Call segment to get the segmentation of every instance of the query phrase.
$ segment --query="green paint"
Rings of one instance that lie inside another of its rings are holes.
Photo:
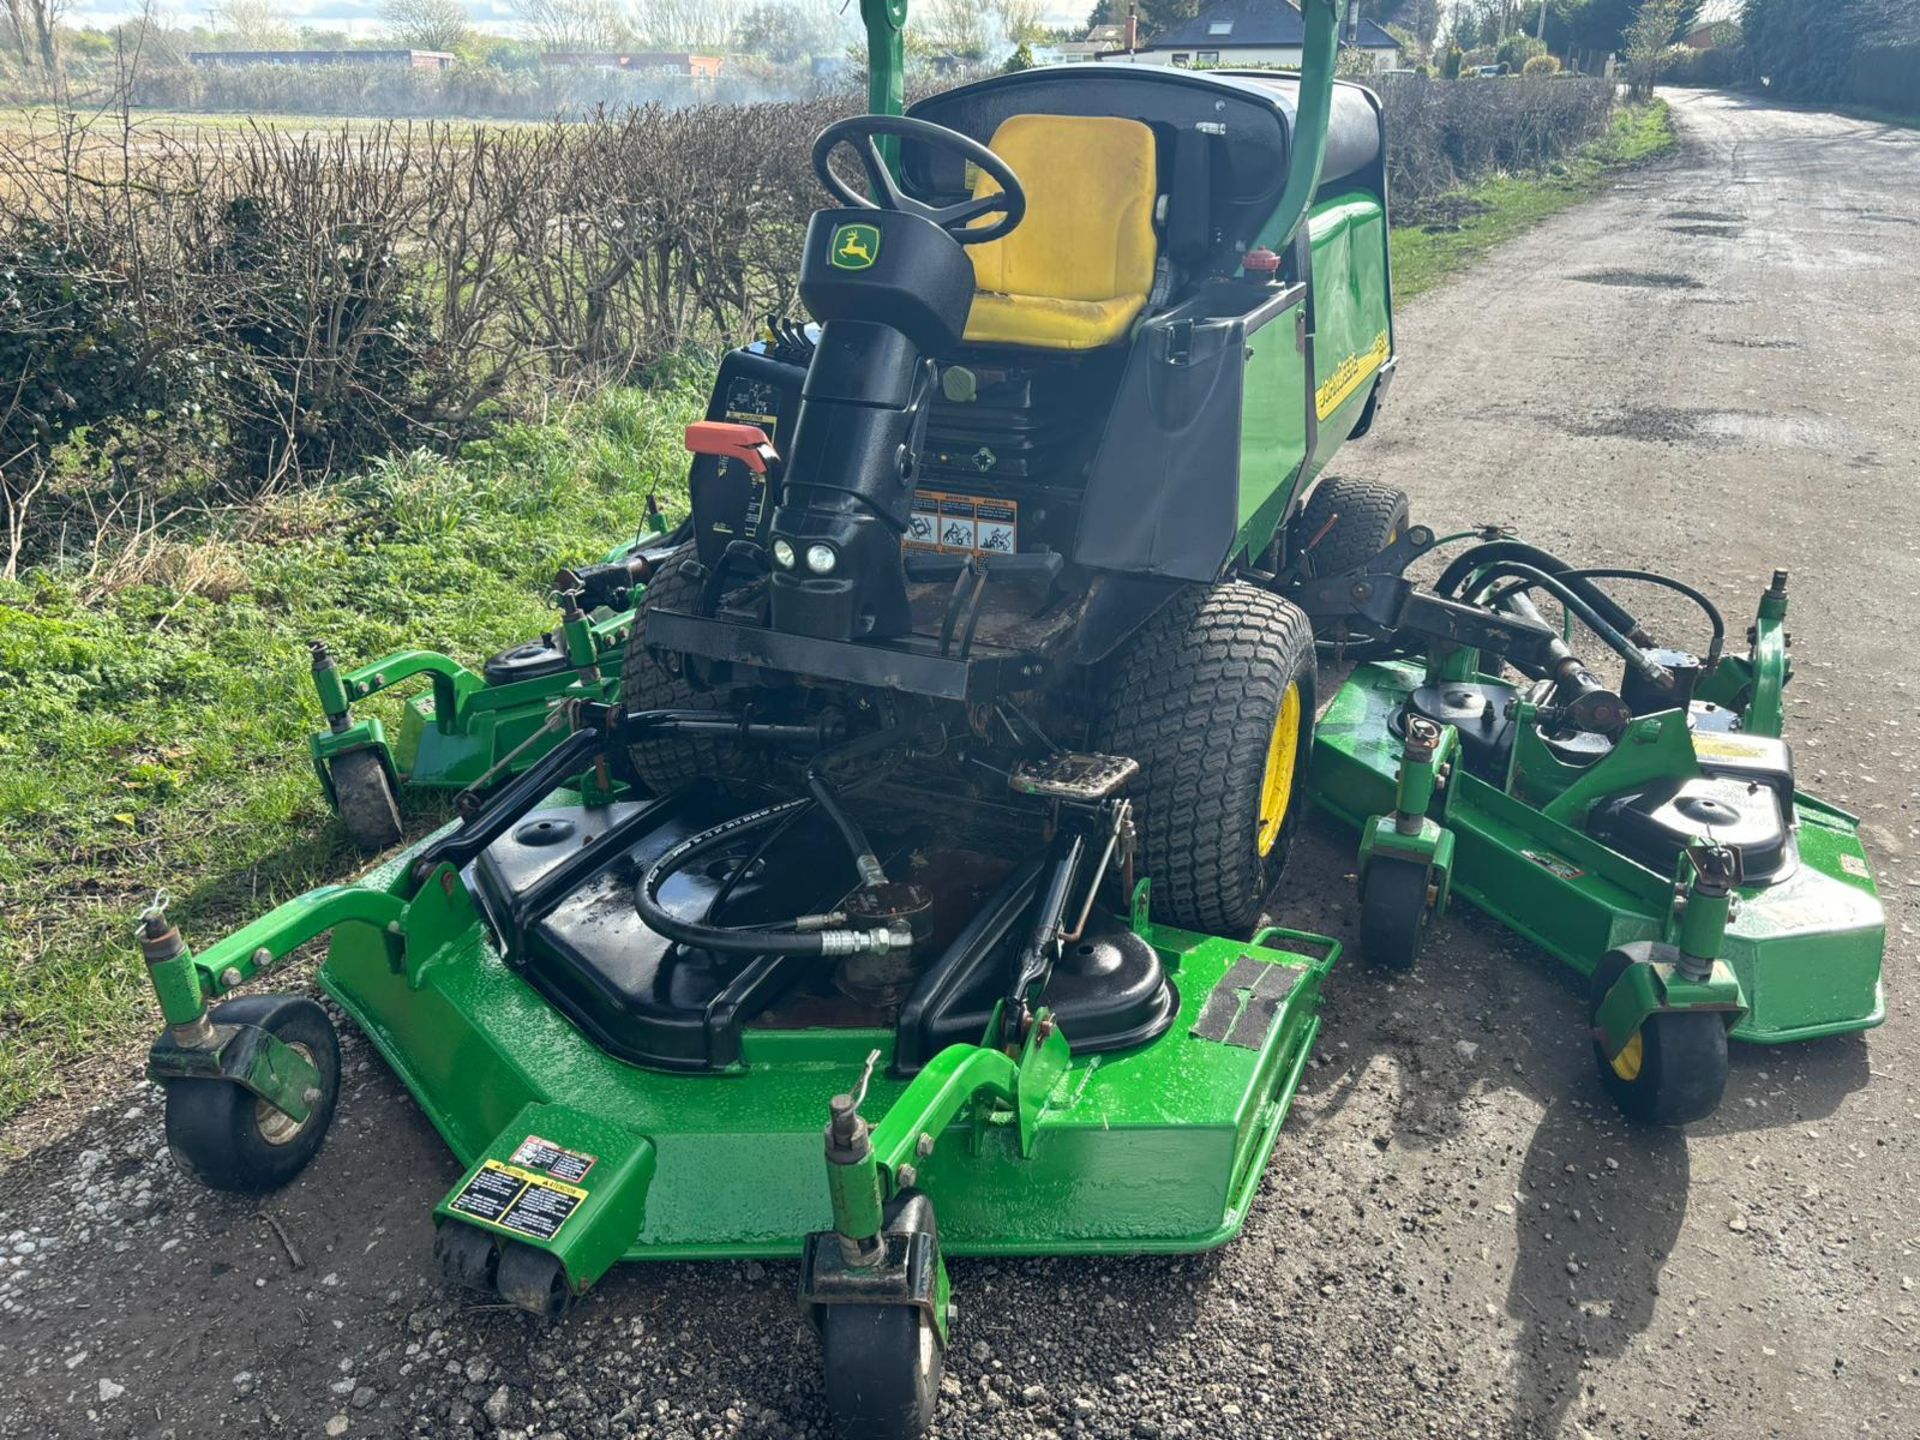
[[[826,1099],[854,1084],[868,1051],[883,1050],[865,1110],[877,1116],[875,1162],[889,1176],[910,1162],[939,1208],[944,1248],[953,1253],[1115,1253],[1201,1250],[1227,1241],[1241,1225],[1316,1032],[1321,986],[1339,951],[1333,943],[1271,931],[1252,944],[1143,924],[1177,985],[1182,1011],[1166,1036],[1128,1053],[1081,1057],[1039,1027],[1018,1060],[982,1047],[956,1046],[907,1084],[884,1073],[893,1035],[874,1029],[748,1030],[740,1072],[722,1076],[650,1072],[608,1057],[499,960],[456,874],[443,868],[407,899],[405,853],[354,887],[331,887],[288,903],[198,958],[198,973],[230,963],[246,968],[251,949],[283,954],[331,926],[333,938],[319,979],[393,1066],[466,1167],[510,1153],[529,1130],[565,1145],[538,1107],[557,1107],[603,1136],[595,1143],[629,1158],[630,1169],[576,1251],[567,1235],[559,1247],[574,1285],[588,1284],[615,1252],[634,1259],[796,1255],[803,1235],[830,1225],[834,1208],[818,1169]],[[1212,987],[1241,956],[1301,971],[1268,1034],[1254,1049],[1207,1042],[1189,1034]],[[931,1154],[919,1155],[921,1134],[933,1136]]]
[[[1635,722],[1632,742],[1570,779],[1522,740],[1504,791],[1456,765],[1445,794],[1447,827],[1455,838],[1451,886],[1466,900],[1584,974],[1611,948],[1632,940],[1670,940],[1675,878],[1647,868],[1588,837],[1575,823],[1600,792],[1586,777],[1607,764],[1612,781],[1627,788],[1663,773],[1693,774],[1694,760],[1684,727],[1656,714]],[[1885,1019],[1880,972],[1886,924],[1853,820],[1811,797],[1797,796],[1799,869],[1776,885],[1744,889],[1720,951],[1750,1008],[1731,1032],[1735,1039],[1771,1044],[1869,1028]],[[1394,711],[1424,676],[1419,664],[1396,662],[1362,665],[1339,691],[1316,729],[1313,778],[1317,803],[1357,829],[1394,808],[1401,743],[1389,725]]]
[[[1595,1039],[1609,1060],[1617,1056],[1646,1021],[1655,1014],[1704,1010],[1736,1014],[1746,1009],[1739,982],[1728,964],[1716,963],[1708,977],[1699,981],[1682,975],[1669,963],[1629,965],[1604,998],[1594,1018]]]

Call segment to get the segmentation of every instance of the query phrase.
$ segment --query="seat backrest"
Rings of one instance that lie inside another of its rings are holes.
[[[1125,118],[1022,114],[1009,117],[997,129],[989,147],[1011,167],[1027,192],[1027,211],[1021,224],[1001,239],[970,247],[978,289],[986,292],[1074,301],[1103,301],[1121,297],[1145,298],[1153,286],[1156,249],[1153,221],[1157,184],[1154,135],[1147,125]],[[974,187],[976,197],[998,192],[999,185],[983,173]]]

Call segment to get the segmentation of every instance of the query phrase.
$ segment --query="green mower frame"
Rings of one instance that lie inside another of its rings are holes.
[[[601,565],[562,575],[554,590],[562,614],[554,632],[496,654],[478,674],[438,651],[407,648],[343,672],[326,643],[314,642],[312,677],[326,727],[310,736],[311,759],[323,793],[356,846],[372,854],[387,849],[403,836],[398,796],[401,789],[476,791],[523,772],[556,744],[563,733],[554,720],[556,702],[584,692],[599,700],[616,697],[635,605],[643,597],[648,554],[660,553],[669,536],[658,530],[610,549]],[[397,735],[391,738],[379,716],[354,716],[352,706],[424,676],[429,686],[404,700]]]

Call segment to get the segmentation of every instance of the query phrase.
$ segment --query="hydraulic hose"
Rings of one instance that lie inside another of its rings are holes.
[[[801,917],[792,923],[797,927],[817,922],[808,928],[730,929],[683,919],[669,912],[659,901],[659,893],[668,879],[718,847],[781,821],[817,802],[810,796],[790,800],[730,819],[683,840],[659,857],[645,872],[633,891],[636,909],[647,925],[658,933],[687,946],[731,954],[845,955],[905,948],[912,940],[905,926],[892,926],[869,930],[828,927],[828,917]]]
[[[896,728],[889,727],[870,732],[851,741],[816,754],[805,770],[805,782],[810,795],[839,831],[853,856],[863,887],[886,884],[887,877],[863,830],[846,809],[822,772],[825,764],[859,758],[888,748],[900,738]]]
[[[1529,565],[1507,562],[1498,567],[1496,578],[1505,578],[1510,575],[1524,582],[1512,586],[1494,598],[1509,601],[1526,590],[1536,588],[1546,589],[1632,667],[1655,684],[1667,689],[1671,683],[1671,675],[1636,644],[1612,625],[1562,578]]]
[[[1721,612],[1703,592],[1681,581],[1659,573],[1629,568],[1582,568],[1567,573],[1560,578],[1576,577],[1589,580],[1616,579],[1645,583],[1670,590],[1692,601],[1705,615],[1711,627],[1710,645],[1702,661],[1705,672],[1713,671],[1725,650],[1726,624]]]
[[[1483,593],[1493,582],[1510,575],[1547,573],[1556,577],[1581,596],[1583,601],[1621,635],[1631,636],[1640,631],[1639,621],[1614,598],[1580,575],[1576,568],[1544,549],[1516,540],[1498,540],[1471,547],[1453,559],[1433,585],[1435,592],[1445,596],[1457,597],[1464,583],[1472,576],[1475,590]]]

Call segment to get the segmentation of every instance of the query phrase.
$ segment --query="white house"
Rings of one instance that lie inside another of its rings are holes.
[[[1297,68],[1301,63],[1305,26],[1299,9],[1287,0],[1221,0],[1187,22],[1153,37],[1132,56],[1116,55],[1103,57],[1105,62],[1198,66]],[[1400,62],[1400,45],[1373,21],[1360,20],[1354,43],[1371,56],[1376,72],[1395,68]]]

